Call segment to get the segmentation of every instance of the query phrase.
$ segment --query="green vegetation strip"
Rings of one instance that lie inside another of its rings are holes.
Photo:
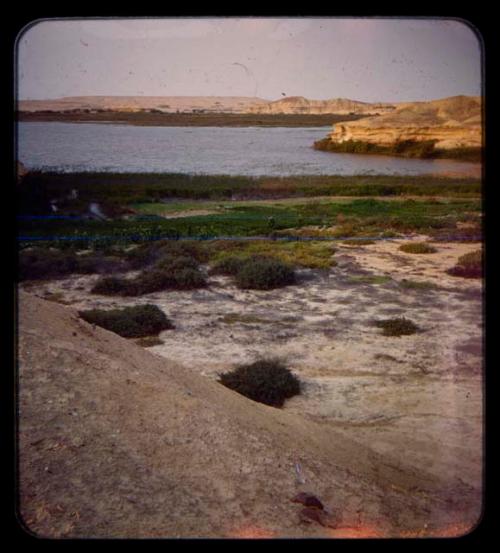
[[[80,219],[76,220],[39,218],[19,221],[19,233],[25,240],[29,238],[54,240],[57,236],[80,240],[96,240],[120,242],[143,242],[162,236],[166,238],[192,237],[199,238],[269,236],[278,232],[291,235],[298,234],[303,227],[316,227],[325,229],[324,235],[329,237],[370,236],[380,236],[384,233],[416,231],[431,233],[445,229],[456,230],[457,222],[479,221],[481,205],[480,200],[468,199],[453,201],[421,200],[396,200],[360,199],[349,202],[312,202],[288,205],[241,205],[221,213],[169,219],[160,218],[150,219],[112,219],[104,221]],[[315,232],[303,232],[312,236]]]
[[[60,199],[64,208],[64,200],[75,190],[79,198],[73,201],[74,208],[89,201],[125,205],[144,203],[156,203],[162,200],[181,199],[194,200],[253,199],[330,196],[398,196],[402,195],[477,196],[481,194],[480,179],[431,176],[369,176],[365,175],[345,176],[334,175],[330,176],[309,176],[257,177],[218,175],[195,175],[159,173],[116,173],[94,172],[67,173],[38,171],[28,173],[23,179],[19,188],[20,214],[26,215],[35,214],[34,210],[45,203],[50,212],[49,200]]]
[[[413,158],[430,159],[455,159],[465,161],[480,162],[482,158],[482,149],[479,147],[466,147],[450,149],[440,149],[435,147],[437,140],[415,141],[411,140],[397,141],[390,145],[384,145],[363,141],[348,140],[343,142],[334,142],[328,137],[314,142],[314,148],[318,150],[339,153],[349,153],[386,155]]]
[[[41,112],[20,112],[17,117],[21,121],[47,121],[92,123],[96,122],[107,123],[117,123],[144,126],[191,126],[202,127],[206,126],[233,127],[257,126],[274,127],[315,127],[322,126],[329,127],[339,121],[350,121],[360,119],[364,115],[310,114],[243,114],[221,113],[164,113],[159,110],[145,110],[141,112],[122,112],[110,110],[99,110],[93,113],[89,110],[81,110],[70,112],[45,111]]]

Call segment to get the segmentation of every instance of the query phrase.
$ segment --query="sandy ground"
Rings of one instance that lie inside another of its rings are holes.
[[[173,321],[177,328],[159,334],[163,344],[147,349],[157,356],[182,364],[213,380],[239,363],[270,355],[284,358],[303,383],[303,394],[287,401],[283,411],[304,418],[367,446],[376,453],[391,459],[392,467],[405,466],[414,471],[425,471],[453,490],[460,486],[460,495],[475,504],[479,514],[481,501],[483,388],[482,369],[482,281],[457,278],[443,273],[463,254],[478,249],[478,244],[437,243],[438,253],[426,255],[405,254],[397,249],[407,239],[384,241],[365,246],[339,246],[335,257],[339,265],[327,271],[301,270],[299,285],[273,291],[241,291],[227,277],[210,277],[208,289],[189,292],[164,292],[132,299],[90,295],[89,290],[97,276],[74,277],[56,282],[22,284],[33,294],[69,304],[78,309],[152,303],[162,308]],[[394,316],[405,316],[418,325],[421,331],[414,335],[399,337],[385,337],[372,321]],[[404,279],[433,283],[433,289],[406,289],[399,283]],[[366,276],[388,276],[377,284],[367,282]],[[412,240],[419,241],[426,237],[414,236]],[[452,521],[458,525],[465,523],[459,519]]]

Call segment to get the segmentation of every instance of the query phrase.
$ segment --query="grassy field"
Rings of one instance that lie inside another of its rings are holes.
[[[128,219],[119,218],[102,221],[77,218],[27,218],[19,220],[19,232],[24,241],[44,237],[49,240],[55,240],[59,237],[69,240],[88,240],[138,242],[164,237],[210,239],[224,237],[274,236],[280,234],[298,236],[304,227],[303,236],[331,237],[370,236],[379,237],[388,231],[402,233],[415,231],[432,235],[444,230],[451,231],[457,229],[457,223],[468,223],[479,227],[481,204],[478,199],[458,200],[405,200],[363,199],[337,202],[332,201],[306,202],[289,205],[284,204],[252,205],[247,206],[242,202],[238,206],[220,207],[216,214],[198,215],[167,218],[151,215],[133,216]],[[315,227],[315,233],[306,227]]]
[[[159,174],[80,173],[51,173],[35,172],[27,175],[19,185],[18,230],[23,243],[43,239],[53,242],[123,242],[140,242],[162,238],[181,238],[212,239],[222,237],[274,237],[285,235],[310,238],[388,237],[397,233],[418,232],[436,235],[443,231],[454,233],[464,223],[478,231],[481,217],[480,182],[467,178],[380,176],[314,176],[271,178]],[[90,202],[97,202],[107,217],[107,221],[88,218]],[[50,201],[57,199],[58,213],[52,213]]]
[[[154,203],[176,199],[197,200],[252,200],[301,197],[336,196],[399,196],[404,195],[466,197],[478,196],[481,192],[480,179],[427,176],[312,176],[264,177],[139,173],[109,173],[87,172],[79,173],[31,172],[23,180],[23,185],[20,189],[20,212],[28,214],[32,194],[36,194],[35,201],[39,203],[44,199],[63,198],[73,190],[77,190],[79,202],[97,201],[127,205],[141,203]]]

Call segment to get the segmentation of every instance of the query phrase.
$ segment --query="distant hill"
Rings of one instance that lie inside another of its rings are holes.
[[[250,108],[252,113],[273,114],[297,114],[301,113],[314,114],[365,114],[369,115],[378,114],[389,112],[395,109],[394,104],[382,103],[367,103],[348,99],[340,98],[325,100],[311,100],[301,96],[294,96],[267,103],[261,103]]]
[[[184,112],[192,113],[196,111],[215,112],[245,113],[249,111],[249,107],[268,103],[268,101],[255,97],[225,96],[221,97],[217,96],[81,96],[79,97],[67,97],[50,100],[24,100],[19,102],[19,110],[31,112],[36,111],[43,111],[98,110],[129,111],[133,112],[153,109],[169,113]]]
[[[54,111],[97,110],[106,110],[132,112],[151,110],[157,110],[168,113],[185,112],[191,113],[196,112],[246,113],[257,114],[364,114],[368,115],[386,113],[395,109],[394,104],[380,103],[366,103],[342,98],[327,100],[310,100],[301,96],[284,98],[276,101],[271,101],[255,97],[209,96],[168,96],[164,97],[154,96],[83,96],[79,97],[67,97],[50,100],[23,100],[19,102],[19,110],[25,112]]]

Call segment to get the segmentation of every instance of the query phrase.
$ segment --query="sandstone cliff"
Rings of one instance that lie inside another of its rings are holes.
[[[394,110],[394,105],[385,103],[366,103],[343,98],[324,100],[312,100],[299,96],[295,97],[289,97],[267,103],[263,103],[250,107],[251,113],[274,114],[359,114],[365,114],[369,115],[385,113]]]
[[[480,147],[482,143],[481,120],[481,97],[456,96],[435,101],[406,103],[399,104],[393,112],[384,114],[377,117],[360,119],[355,121],[335,125],[333,131],[329,136],[332,143],[340,143],[348,141],[356,141],[372,143],[380,145],[388,145],[403,141],[435,141],[435,148],[444,149],[475,147]]]

